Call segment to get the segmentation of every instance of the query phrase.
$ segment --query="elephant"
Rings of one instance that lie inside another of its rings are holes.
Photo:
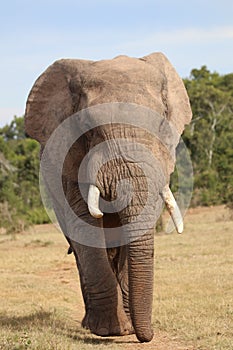
[[[150,342],[153,337],[152,320],[154,241],[155,213],[157,219],[165,203],[173,219],[178,232],[182,232],[183,224],[179,209],[169,187],[170,176],[175,166],[175,150],[185,126],[191,122],[192,114],[188,96],[182,80],[164,54],[157,52],[138,59],[122,55],[115,58],[97,61],[74,59],[60,59],[48,67],[35,82],[27,99],[25,115],[25,129],[27,134],[41,144],[41,161],[45,153],[48,161],[46,167],[52,167],[53,171],[45,171],[43,176],[57,219],[74,255],[79,272],[81,289],[85,305],[85,315],[82,322],[83,327],[100,336],[120,336],[135,333],[140,342]],[[49,142],[54,134],[66,121],[67,123],[56,144]],[[113,237],[117,237],[117,244],[104,245],[108,232],[113,232]],[[66,148],[63,164],[58,173],[56,167],[60,153]],[[122,204],[117,187],[123,180],[122,195],[127,205]],[[127,152],[130,147],[139,155],[140,161],[129,156]],[[87,243],[81,237],[95,238],[102,242],[97,244]],[[156,126],[156,134],[162,133],[157,138],[150,134],[150,130]],[[74,133],[74,140],[67,146],[66,139]],[[69,125],[68,120],[76,115],[80,115]],[[62,201],[56,196],[62,191],[64,195]],[[119,207],[108,209],[118,200]],[[46,150],[48,144],[52,145],[52,153]],[[60,177],[61,188],[55,180]],[[82,167],[81,176],[77,175]],[[71,209],[72,214],[66,214]],[[131,193],[130,200],[127,193]],[[106,147],[100,147],[104,143]]]

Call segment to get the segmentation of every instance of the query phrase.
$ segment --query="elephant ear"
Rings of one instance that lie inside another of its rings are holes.
[[[158,154],[157,157],[161,159],[166,169],[165,173],[167,174],[169,183],[169,178],[175,167],[176,155],[176,148],[178,144],[185,125],[190,123],[192,117],[192,113],[189,101],[189,98],[182,80],[179,76],[174,68],[166,57],[161,53],[154,53],[142,58],[145,63],[151,66],[151,74],[156,78],[151,80],[150,87],[152,92],[154,90],[154,86],[159,86],[159,91],[153,92],[154,100],[154,109],[158,111],[158,94],[162,107],[160,110],[160,116],[166,118],[169,123],[162,123],[159,131],[163,146],[165,146],[165,150],[161,153],[162,156]],[[160,146],[155,143],[153,148],[156,155],[159,149],[160,151]],[[158,71],[160,74],[158,77]]]
[[[165,80],[162,92],[162,96],[163,102],[166,108],[166,117],[170,121],[177,131],[180,136],[184,129],[185,125],[190,123],[192,117],[192,113],[189,101],[189,98],[183,82],[179,76],[174,68],[166,57],[166,56],[161,53],[154,53],[143,58],[147,62],[155,67],[161,67],[161,71],[163,71]]]
[[[52,64],[36,81],[30,92],[27,100],[25,116],[25,130],[28,135],[38,141],[41,145],[41,149],[43,150],[48,140],[56,128],[66,119],[80,109],[80,105],[82,98],[82,80],[81,75],[86,66],[89,65],[90,61],[63,59]],[[63,175],[68,175],[72,178],[72,173],[77,173],[77,168],[81,162],[85,154],[85,145],[82,137],[75,142],[75,143],[66,157]],[[61,140],[60,149],[65,141],[65,137]]]

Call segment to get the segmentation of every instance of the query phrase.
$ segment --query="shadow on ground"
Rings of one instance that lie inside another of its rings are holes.
[[[40,311],[38,311],[25,316],[9,316],[4,313],[0,313],[0,327],[7,327],[16,330],[20,330],[25,328],[26,327],[35,325],[36,326],[40,325],[41,326],[45,325],[47,321],[49,323],[53,314],[52,312]]]
[[[139,343],[130,339],[127,337],[108,337],[104,338],[98,337],[90,333],[89,331],[82,328],[80,322],[76,321],[76,322],[67,320],[67,321],[59,319],[55,311],[51,311],[51,312],[40,310],[24,316],[10,316],[5,313],[0,313],[0,328],[6,328],[12,331],[18,332],[23,331],[26,329],[30,331],[34,329],[41,329],[41,332],[48,332],[48,330],[59,334],[74,341],[81,342],[85,344],[94,345],[101,345],[120,344]],[[70,325],[71,322],[75,323],[72,325]]]

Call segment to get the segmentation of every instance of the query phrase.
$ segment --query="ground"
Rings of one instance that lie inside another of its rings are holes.
[[[100,338],[81,328],[81,321],[84,314],[84,308],[81,296],[77,272],[73,255],[67,255],[67,244],[62,234],[52,225],[35,226],[28,231],[13,236],[6,235],[3,231],[0,235],[0,271],[1,275],[0,292],[0,350],[32,349],[36,350],[111,349],[201,350],[233,350],[233,239],[233,222],[230,213],[222,206],[220,207],[190,209],[185,218],[185,230],[183,234],[155,234],[155,274],[153,323],[155,334],[153,341],[147,344],[140,344],[134,336]],[[168,218],[164,215],[163,222]]]

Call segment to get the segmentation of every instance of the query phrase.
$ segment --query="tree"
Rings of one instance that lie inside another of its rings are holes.
[[[26,225],[32,223],[38,223],[49,222],[48,217],[42,205],[39,189],[39,145],[36,141],[26,137],[24,133],[23,124],[23,118],[14,117],[14,120],[8,125],[0,129],[0,212],[0,227],[6,227],[9,232],[20,230]]]
[[[194,198],[197,204],[217,204],[222,202],[226,203],[229,199],[229,195],[224,189],[231,181],[233,168],[232,167],[232,147],[230,144],[233,134],[232,116],[233,110],[233,74],[222,76],[215,72],[211,73],[205,65],[199,69],[195,69],[191,71],[190,78],[184,81],[189,95],[193,113],[193,119],[191,124],[186,130],[184,136],[185,141],[191,152],[191,157],[193,162],[195,177],[195,187]]]
[[[0,137],[1,135],[4,139],[6,141],[14,139],[16,140],[25,139],[26,137],[26,135],[24,129],[24,117],[19,117],[15,116],[10,124],[11,125],[7,125],[0,129]]]

